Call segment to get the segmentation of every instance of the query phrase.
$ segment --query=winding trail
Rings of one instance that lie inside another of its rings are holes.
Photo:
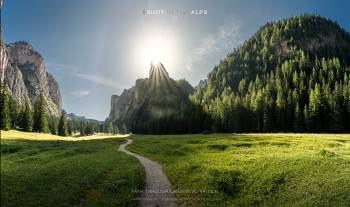
[[[146,172],[146,188],[142,192],[139,205],[141,207],[177,207],[174,198],[173,194],[171,192],[171,185],[169,181],[163,172],[161,165],[138,154],[129,151],[124,148],[134,141],[127,139],[127,143],[120,145],[119,150],[128,154],[138,159],[144,167]]]

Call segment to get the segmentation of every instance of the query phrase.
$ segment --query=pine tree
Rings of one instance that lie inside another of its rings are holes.
[[[318,132],[322,130],[322,121],[321,112],[323,107],[322,102],[322,97],[320,84],[316,83],[314,89],[311,89],[309,99],[309,117],[310,125],[311,129]]]
[[[85,136],[86,135],[85,130],[86,127],[84,122],[80,122],[79,130],[80,134],[80,136]]]
[[[306,105],[305,104],[303,112],[304,120],[304,128],[308,130],[310,129],[310,120],[308,106]]]
[[[70,122],[69,120],[67,124],[68,126],[68,135],[71,135],[69,136],[73,135],[73,128],[71,120]]]
[[[303,117],[303,113],[299,105],[299,104],[298,102],[295,109],[294,120],[294,131],[296,132],[300,132],[304,131],[304,126],[303,128],[304,122]]]
[[[345,113],[346,115],[346,110],[342,109],[344,108],[343,106],[345,102],[344,98],[341,94],[340,87],[338,83],[336,83],[335,86],[335,88],[332,94],[332,101],[331,99],[332,104],[329,123],[331,123],[329,125],[330,131],[335,132],[342,132],[344,129],[343,121],[342,120]]]
[[[25,131],[30,132],[33,130],[33,115],[32,111],[30,107],[30,105],[27,101],[25,105],[25,111],[24,109],[22,117],[23,121],[22,119],[22,124],[21,128]]]
[[[66,112],[63,110],[61,114],[61,115],[58,127],[58,135],[61,136],[67,136],[68,134],[67,125],[67,121]]]
[[[20,124],[20,118],[21,108],[19,104],[14,99],[10,98],[9,104],[10,103],[9,107],[11,120],[11,128],[14,129],[18,128]]]
[[[105,123],[105,133],[110,133],[108,134],[113,133],[113,126],[111,121],[106,120]]]
[[[35,119],[34,120],[34,131],[39,132],[48,132],[48,119],[46,109],[46,102],[43,93],[41,92],[38,100],[35,107],[34,114]]]
[[[49,130],[51,134],[56,135],[58,134],[58,128],[59,118],[58,118],[54,116],[50,116],[48,120]]]
[[[5,130],[9,130],[11,125],[11,121],[9,107],[9,96],[6,88],[3,82],[1,82],[0,85],[0,129]]]

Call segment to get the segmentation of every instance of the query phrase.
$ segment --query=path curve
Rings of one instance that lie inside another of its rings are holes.
[[[139,205],[141,207],[177,207],[174,198],[173,194],[171,192],[171,185],[169,181],[163,172],[161,165],[138,154],[129,151],[124,148],[133,142],[132,140],[126,138],[127,142],[119,146],[119,150],[134,157],[138,159],[144,167],[146,172],[146,188],[142,192]]]

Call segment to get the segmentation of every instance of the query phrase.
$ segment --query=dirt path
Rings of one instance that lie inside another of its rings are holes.
[[[173,194],[171,194],[171,185],[169,181],[163,172],[161,166],[156,162],[150,160],[140,155],[126,150],[125,147],[133,142],[131,141],[133,140],[127,139],[127,143],[120,145],[119,150],[137,158],[145,168],[146,174],[146,187],[143,191],[140,200],[139,207],[175,207],[177,206],[174,200]]]

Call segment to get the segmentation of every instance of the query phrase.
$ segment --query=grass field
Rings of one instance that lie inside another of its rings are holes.
[[[350,135],[302,134],[215,134],[211,135],[173,135],[169,136],[137,135],[130,136],[135,142],[127,148],[161,163],[164,167],[165,171],[172,183],[178,200],[182,205],[193,206],[345,206],[350,206]]]
[[[63,138],[56,136],[45,134],[26,133],[15,131],[10,131],[6,132],[2,131],[1,136],[1,206],[50,206],[137,206],[135,189],[143,189],[145,176],[144,170],[137,160],[123,153],[118,151],[118,146],[126,140],[121,139],[111,138],[99,135],[88,137],[75,138],[71,137]]]
[[[210,135],[130,135],[135,142],[127,148],[141,154],[162,164],[173,185],[178,203],[185,206],[350,206],[350,135],[312,134],[214,134]],[[145,176],[144,170],[137,160],[118,151],[118,146],[125,141],[118,136],[98,135],[78,138],[70,137],[63,138],[51,135],[9,131],[1,133],[1,206],[137,206],[136,195],[133,191],[143,189]]]

